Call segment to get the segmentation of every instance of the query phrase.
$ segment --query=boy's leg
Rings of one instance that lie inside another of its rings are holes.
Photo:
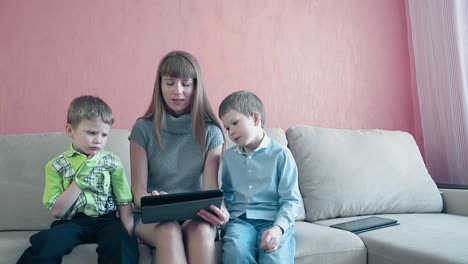
[[[104,215],[96,219],[97,225],[98,223],[97,237],[98,248],[96,250],[98,254],[98,263],[110,263],[115,264],[122,263],[139,263],[139,246],[136,237],[131,237],[118,218],[113,214]]]
[[[50,229],[41,231],[33,235],[30,239],[31,247],[25,250],[25,251],[17,262],[19,264],[27,264],[32,263],[36,264],[43,263],[61,263],[63,256],[70,253],[75,246],[81,243],[80,236],[82,230],[81,226],[72,221],[64,220],[58,220],[53,222]]]
[[[230,220],[229,221],[224,228],[223,233],[223,251],[222,255],[224,264],[234,264],[256,263],[256,254],[258,245],[256,243],[256,237],[257,231],[252,225],[245,221],[244,222],[245,218],[240,218],[236,219]]]
[[[264,264],[277,263],[279,264],[284,263],[294,263],[295,249],[295,242],[294,229],[290,228],[281,236],[278,248],[276,251],[269,253],[262,249],[259,249],[258,256],[259,263],[261,264],[266,263]],[[260,245],[263,232],[272,227],[271,222],[267,226],[263,226],[258,232],[257,241]]]

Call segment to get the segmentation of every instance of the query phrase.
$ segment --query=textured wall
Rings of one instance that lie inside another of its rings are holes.
[[[210,98],[216,110],[223,97],[232,91],[244,89],[256,92],[265,102],[267,110],[267,126],[287,128],[295,124],[302,124],[343,128],[376,128],[404,130],[414,134],[420,118],[413,114],[413,97],[404,0],[338,0],[252,1],[248,0],[228,1],[197,0],[137,1],[116,0],[110,1],[29,1],[1,0],[0,7],[0,133],[26,133],[64,130],[66,108],[71,99],[82,94],[98,94],[113,107],[116,117],[115,127],[130,128],[137,117],[145,111],[151,95],[156,66],[160,58],[170,50],[183,49],[193,53],[201,62]]]

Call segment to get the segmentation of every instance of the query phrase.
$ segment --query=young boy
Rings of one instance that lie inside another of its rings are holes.
[[[295,243],[293,226],[300,207],[300,203],[297,174],[297,166],[289,150],[268,137],[263,129],[265,118],[264,107],[261,101],[255,94],[245,91],[238,91],[230,95],[223,100],[219,109],[219,115],[230,138],[237,145],[229,149],[223,154],[222,187],[225,197],[225,204],[230,214],[230,218],[224,229],[223,263],[294,263]]]
[[[117,156],[105,150],[110,128],[114,121],[112,112],[109,106],[99,98],[91,96],[81,96],[72,101],[68,110],[66,129],[66,133],[71,139],[72,143],[68,150],[57,157],[48,162],[45,169],[46,179],[43,203],[53,216],[60,219],[53,222],[50,229],[39,232],[30,238],[31,245],[19,259],[17,263],[61,263],[63,256],[70,253],[76,245],[88,243],[97,243],[98,263],[139,263],[139,250],[137,240],[133,236],[133,218],[132,197],[125,173],[120,160]],[[120,217],[119,219],[116,214],[117,209]]]

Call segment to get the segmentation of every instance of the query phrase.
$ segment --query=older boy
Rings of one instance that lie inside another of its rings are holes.
[[[72,143],[68,150],[47,163],[45,171],[46,175],[46,180],[43,203],[53,216],[60,219],[53,222],[50,229],[39,232],[30,238],[31,245],[22,255],[17,263],[61,263],[63,256],[70,253],[76,245],[88,243],[97,243],[98,263],[139,263],[139,252],[137,240],[133,236],[133,220],[132,197],[125,173],[120,160],[117,156],[105,150],[110,128],[114,121],[112,112],[109,106],[99,98],[91,96],[81,96],[72,101],[68,110],[66,129],[66,133],[71,139]],[[117,209],[120,217],[119,219],[116,214]]]
[[[230,138],[237,145],[227,150],[223,156],[222,187],[225,197],[225,204],[230,214],[229,222],[225,226],[223,240],[223,263],[294,263],[295,241],[293,228],[300,204],[296,164],[289,150],[268,137],[263,129],[265,118],[264,107],[261,101],[255,94],[245,91],[239,91],[230,95],[223,100],[219,109],[219,115]]]

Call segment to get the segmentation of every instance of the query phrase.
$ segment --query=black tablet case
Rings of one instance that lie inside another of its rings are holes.
[[[397,225],[399,224],[397,220],[380,217],[374,216],[372,217],[364,218],[347,222],[331,225],[330,227],[344,230],[352,232],[357,234],[373,230],[387,227]]]
[[[210,190],[206,191],[188,192],[153,196],[145,196],[141,198],[142,223],[154,223],[172,221],[183,221],[189,219],[202,219],[196,214],[201,208],[210,211],[209,206],[214,205],[220,208],[223,198],[223,194],[221,190]]]

